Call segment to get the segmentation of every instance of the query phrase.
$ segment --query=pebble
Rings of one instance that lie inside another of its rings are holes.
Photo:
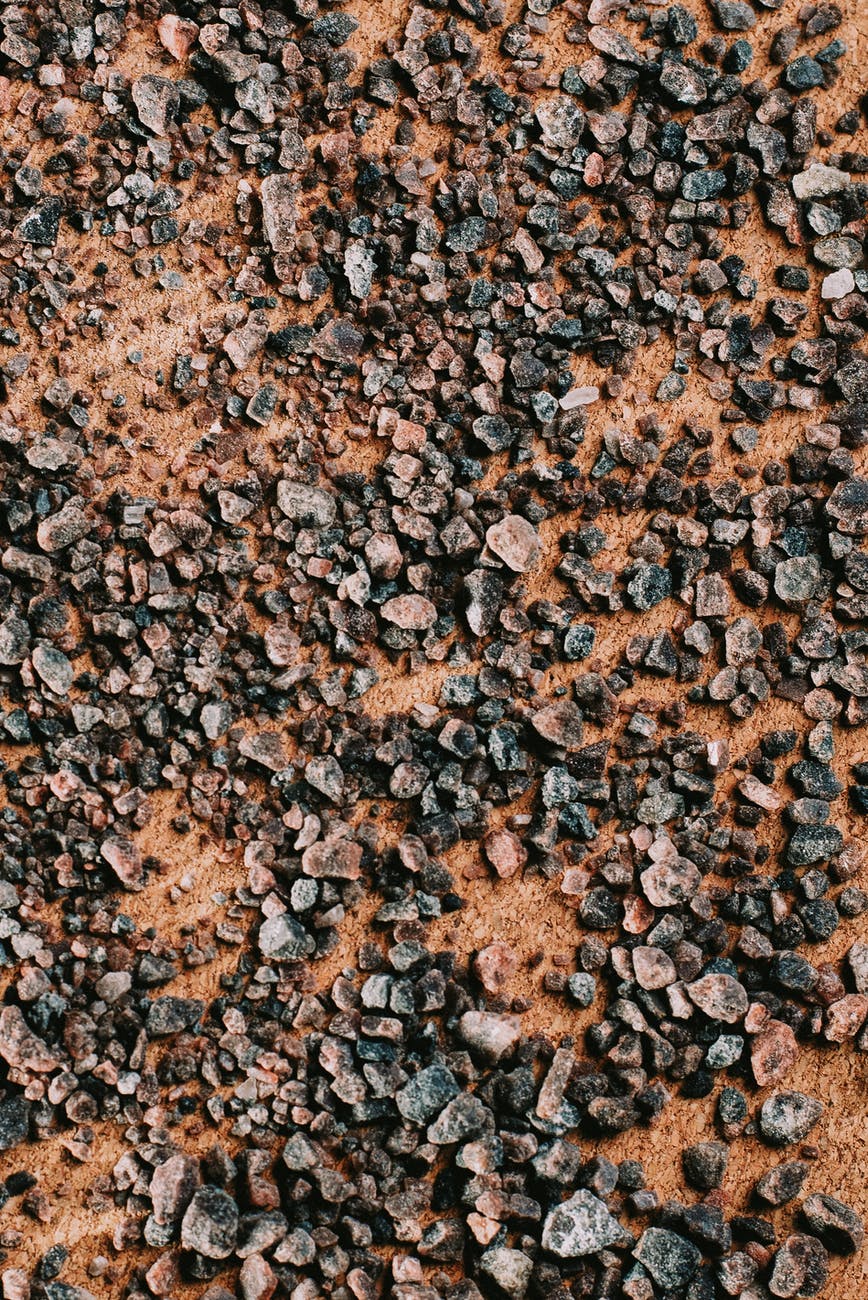
[[[776,1092],[765,1100],[758,1115],[761,1134],[771,1145],[780,1146],[789,1145],[804,1139],[818,1121],[823,1111],[823,1106],[821,1102],[800,1092]]]
[[[555,1207],[547,1216],[543,1224],[542,1235],[542,1248],[562,1258],[571,1259],[591,1255],[624,1240],[624,1229],[617,1219],[611,1215],[604,1202],[587,1190],[579,1190]]]
[[[861,1219],[853,1209],[836,1198],[824,1193],[811,1193],[800,1206],[800,1215],[806,1226],[830,1251],[840,1254],[851,1254],[860,1250],[864,1242],[864,1227]]]
[[[686,1287],[696,1274],[702,1258],[701,1253],[695,1244],[679,1234],[665,1228],[649,1227],[641,1235],[633,1253],[657,1285],[665,1290],[677,1291]]]
[[[203,1186],[194,1193],[181,1221],[181,1244],[186,1249],[195,1251],[210,1260],[223,1260],[231,1254],[235,1246],[238,1232],[239,1212],[234,1199],[223,1189],[213,1186]]]

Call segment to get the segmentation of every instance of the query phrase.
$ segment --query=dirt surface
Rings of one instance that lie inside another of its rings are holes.
[[[364,399],[353,390],[344,402],[335,380],[331,411],[322,404],[312,428],[310,399],[316,385],[304,372],[281,379],[281,408],[265,429],[221,416],[195,396],[185,407],[158,399],[179,352],[200,356],[203,322],[222,320],[231,297],[227,274],[263,273],[255,224],[238,192],[252,183],[228,162],[222,175],[205,168],[191,180],[181,180],[184,220],[223,228],[211,245],[183,237],[160,250],[166,272],[182,276],[182,288],[168,292],[135,267],[129,233],[80,235],[64,225],[53,255],[75,272],[68,311],[41,326],[26,375],[8,387],[1,418],[26,430],[46,426],[42,394],[58,375],[91,395],[90,500],[99,501],[117,489],[177,505],[196,500],[205,478],[240,479],[252,463],[279,466],[279,446],[304,427],[328,473],[374,473],[393,447],[366,427]],[[169,777],[139,808],[133,834],[142,858],[156,860],[142,891],[123,895],[120,910],[136,924],[129,944],[187,954],[171,994],[213,1002],[249,948],[249,912],[236,897],[249,884],[243,842],[231,811],[220,827],[197,820],[188,786]],[[139,1240],[135,1215],[116,1193],[112,1174],[130,1144],[123,1125],[98,1117],[81,1134],[49,1128],[26,1147],[0,1154],[0,1176],[25,1168],[37,1178],[37,1199],[11,1199],[0,1212],[1,1269],[33,1271],[49,1246],[60,1241],[70,1250],[62,1280],[104,1298],[121,1294],[162,1252]],[[518,958],[510,996],[524,1000],[523,1032],[581,1044],[585,1030],[605,1012],[603,1001],[578,1009],[543,983],[546,973],[575,970],[580,892],[537,868],[503,881],[481,866],[479,845],[463,842],[443,854],[465,906],[429,923],[425,941],[430,951],[454,950],[460,969],[492,941],[503,940]],[[805,1042],[786,1086],[822,1099],[826,1111],[809,1139],[816,1146],[805,1191],[832,1192],[868,1220],[868,1056],[850,1043],[834,1047]],[[693,1101],[676,1095],[657,1122],[599,1140],[577,1137],[585,1159],[597,1151],[615,1161],[639,1159],[660,1199],[687,1196],[679,1158],[684,1146],[715,1136],[714,1095]],[[711,425],[713,462],[706,481],[712,487],[738,474],[755,491],[768,460],[788,460],[814,414],[785,409],[761,426],[756,448],[744,457],[733,449],[711,390],[716,381],[691,368],[684,393],[666,406],[664,419],[673,428],[690,421]],[[639,349],[632,370],[589,411],[586,438],[574,464],[586,473],[607,427],[630,428],[655,405],[657,388],[671,371],[676,343],[666,336]],[[380,678],[363,697],[367,718],[420,717],[436,706],[451,663],[372,646],[367,656]],[[705,702],[691,707],[687,725],[710,740],[727,738],[733,761],[749,755],[773,728],[806,729],[802,705],[773,697],[741,720]],[[836,83],[819,101],[820,126],[832,131],[838,115],[864,97],[868,62],[868,11],[860,0],[839,0],[844,21],[834,34],[847,44]],[[383,898],[361,886],[349,898],[333,950],[307,969],[300,984],[309,993],[327,993],[343,970],[355,968],[359,946],[381,933],[374,919]],[[720,231],[726,253],[742,257],[764,300],[775,293],[775,267],[806,262],[805,249],[787,247],[754,205],[741,228]],[[180,1117],[173,1104],[186,1092],[180,1084],[140,1114],[136,1141],[170,1123],[173,1143],[201,1156],[218,1140],[235,1155],[247,1138],[229,1119],[213,1125],[202,1112]],[[186,73],[156,39],[154,11],[133,6],[103,72],[176,78]],[[630,637],[668,630],[687,614],[665,602],[644,613],[626,610],[607,615],[584,671],[606,674],[621,662]],[[398,47],[410,6],[353,0],[341,9],[360,21],[346,45],[364,65]],[[16,165],[43,166],[55,146],[29,117],[27,83],[6,82],[2,118],[6,150],[16,149]],[[729,1212],[749,1212],[751,1187],[769,1165],[769,1151],[745,1134],[731,1142],[729,1169],[715,1200]],[[555,573],[562,535],[579,520],[557,512],[539,524],[543,560],[523,578],[524,600],[562,600],[568,587]],[[622,570],[656,511],[606,507],[594,521],[606,533],[605,564]],[[541,39],[543,84],[557,87],[562,70],[590,53],[565,41],[575,5],[556,6]],[[638,710],[657,716],[685,692],[682,683],[642,677],[618,696],[621,722]],[[375,824],[383,852],[398,842],[407,822],[399,800],[359,799],[352,821]],[[832,1300],[859,1300],[867,1288],[868,1246],[851,1258],[833,1257],[825,1294]],[[811,962],[840,965],[851,944],[865,934],[865,913],[810,949]],[[412,153],[434,159],[432,193],[447,163],[448,128],[421,120]],[[762,10],[748,37],[760,53],[779,29],[798,20],[799,0],[786,0],[778,10]],[[266,799],[266,782],[248,768],[227,773],[225,807]],[[393,144],[398,114],[381,108],[357,148],[373,160]],[[269,328],[311,323],[320,307],[278,292]],[[864,725],[836,731],[835,769],[868,760]],[[283,735],[294,754],[304,705],[287,721],[251,707],[245,723]],[[499,53],[500,30],[479,33],[483,64],[509,88],[517,81]],[[48,941],[63,939],[60,903],[34,897],[30,914]],[[493,809],[490,826],[518,826],[533,804],[531,793]],[[575,385],[603,385],[607,372],[587,353],[569,360]],[[102,120],[93,105],[75,98],[66,130],[89,136]],[[91,661],[87,628],[69,626],[63,644],[81,673]],[[864,839],[864,816],[839,803],[834,816],[847,841]],[[546,675],[546,694],[572,685],[578,666],[560,661]],[[326,646],[314,643],[297,652],[323,677],[335,661]],[[39,746],[2,746],[3,764],[22,771]],[[68,329],[64,320],[98,302],[105,325]],[[784,833],[773,818],[757,834],[775,855],[784,849]],[[20,304],[0,315],[0,325],[33,337]],[[613,821],[593,846],[595,858],[627,839]],[[166,1293],[181,1300],[206,1294],[208,1282],[178,1282]],[[813,290],[801,333],[816,335],[823,309]],[[251,605],[243,636],[265,632],[270,617]],[[494,456],[476,489],[496,486],[506,464]],[[270,539],[249,529],[243,541],[255,563]],[[730,771],[717,788],[727,810],[741,772]],[[864,116],[845,148],[868,151]],[[12,999],[20,968],[0,971],[5,997]],[[800,626],[799,613],[775,611],[792,636]],[[766,361],[785,355],[794,340],[778,336]],[[791,1231],[792,1206],[770,1215],[779,1228]],[[868,473],[868,451],[853,449],[854,471]],[[212,124],[208,105],[190,114],[192,123]],[[778,75],[759,54],[752,75]],[[220,925],[235,925],[239,939],[214,936]],[[868,864],[849,882],[868,890]],[[518,20],[524,7],[509,0],[506,19]],[[752,612],[734,598],[730,618]],[[751,1090],[752,1108],[774,1089]],[[161,1049],[152,1041],[146,1051],[154,1067]],[[246,391],[251,398],[259,383],[253,367]],[[322,194],[305,196],[309,212]],[[3,1295],[18,1298],[11,1278]]]

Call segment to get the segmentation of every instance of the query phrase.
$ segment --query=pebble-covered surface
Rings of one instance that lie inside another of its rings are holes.
[[[0,9],[0,1284],[3,1300],[151,1297],[444,1300],[760,1300],[863,1295],[868,1049],[868,344],[866,14],[860,5],[735,0],[626,6],[619,0],[290,0],[278,6],[54,1]]]

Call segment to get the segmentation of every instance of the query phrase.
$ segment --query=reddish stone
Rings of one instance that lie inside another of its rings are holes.
[[[183,19],[172,13],[162,15],[156,26],[157,33],[164,48],[178,61],[185,59],[196,40],[199,33],[199,26],[194,22]]]
[[[481,950],[474,959],[473,966],[475,973],[487,991],[493,993],[501,992],[508,986],[514,975],[517,967],[517,958],[511,947],[502,941],[495,941]]]
[[[753,1040],[751,1047],[751,1064],[755,1080],[758,1086],[762,1087],[783,1082],[797,1061],[799,1052],[797,1041],[791,1028],[783,1022],[772,1019]]]
[[[276,1291],[278,1280],[274,1272],[262,1255],[254,1253],[245,1259],[239,1274],[239,1284],[242,1300],[270,1300]]]
[[[505,828],[488,832],[481,843],[485,857],[500,878],[507,879],[515,875],[523,866],[527,859],[527,853],[518,836]]]
[[[856,1035],[868,1015],[868,995],[857,993],[846,995],[835,1002],[827,1009],[824,1035],[827,1041],[840,1044]]]

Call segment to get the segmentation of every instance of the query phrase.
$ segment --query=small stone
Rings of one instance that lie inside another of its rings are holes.
[[[490,1128],[492,1119],[490,1111],[474,1093],[461,1092],[450,1101],[426,1131],[427,1141],[440,1146],[479,1138]]]
[[[700,887],[702,878],[695,864],[686,859],[676,857],[673,861],[663,861],[656,863],[641,873],[640,879],[646,899],[655,907],[673,907],[689,901]]]
[[[67,657],[52,644],[40,644],[34,647],[31,658],[34,670],[49,689],[59,696],[66,696],[73,682],[74,674],[72,665]]]
[[[178,1223],[186,1210],[193,1195],[200,1183],[199,1162],[193,1157],[179,1152],[155,1167],[149,1187],[154,1219],[161,1225]]]
[[[296,203],[297,185],[287,174],[274,173],[263,180],[261,188],[263,231],[266,240],[275,254],[294,250],[296,244],[298,215]]]
[[[22,1096],[11,1096],[0,1103],[0,1151],[9,1150],[26,1140],[29,1130],[30,1103]]]
[[[745,989],[734,977],[721,973],[713,973],[704,976],[686,986],[690,998],[701,1011],[712,1019],[732,1023],[744,1018],[748,1009],[748,998]]]
[[[852,271],[848,268],[843,268],[825,276],[821,286],[821,297],[826,300],[836,300],[844,297],[855,290],[855,279]]]
[[[697,579],[694,609],[696,617],[700,619],[716,617],[725,617],[729,614],[731,605],[729,591],[725,582],[720,574],[715,573],[702,576]]]
[[[258,947],[264,957],[280,961],[293,961],[299,959],[313,951],[315,944],[314,940],[294,918],[287,913],[279,913],[265,921],[260,928],[257,940]]]
[[[862,1220],[853,1209],[833,1196],[822,1193],[814,1193],[807,1197],[800,1209],[800,1216],[808,1228],[830,1250],[839,1254],[853,1254],[861,1249],[864,1241],[864,1229]]]
[[[489,863],[501,879],[508,879],[515,875],[524,865],[527,858],[527,852],[518,836],[506,829],[488,832],[482,842],[483,853]]]
[[[500,993],[508,988],[516,972],[518,960],[512,948],[501,941],[496,941],[483,948],[474,958],[473,969],[485,989],[491,993]]]
[[[460,1039],[472,1050],[488,1061],[494,1063],[509,1055],[513,1051],[521,1036],[521,1022],[519,1016],[477,1011],[467,1011],[460,1017],[457,1028]]]
[[[753,662],[762,646],[762,632],[750,618],[742,617],[735,620],[727,629],[725,636],[725,651],[727,664],[739,667]]]
[[[484,636],[493,630],[499,613],[503,595],[503,583],[497,574],[489,571],[476,570],[465,577],[464,588],[466,599],[466,608],[465,615],[471,631],[478,636]]]
[[[543,143],[558,149],[568,149],[578,144],[585,125],[585,115],[572,97],[562,95],[543,100],[535,109],[535,116],[542,132]]]
[[[584,972],[576,972],[569,976],[567,982],[567,990],[570,996],[579,1007],[587,1008],[592,1005],[596,997],[596,982],[591,974]]]
[[[767,1172],[757,1182],[754,1189],[756,1196],[773,1206],[778,1207],[794,1199],[800,1192],[809,1171],[808,1163],[798,1160],[784,1163]]]
[[[523,1252],[503,1246],[498,1246],[485,1251],[480,1260],[480,1272],[492,1280],[502,1294],[512,1300],[521,1300],[526,1294],[534,1265],[532,1260]]]
[[[702,1258],[700,1251],[693,1243],[671,1230],[651,1227],[644,1232],[633,1252],[634,1256],[644,1267],[657,1285],[667,1291],[679,1291],[687,1286],[696,1273]]]
[[[800,1092],[784,1092],[773,1093],[764,1103],[760,1111],[759,1123],[762,1136],[773,1146],[784,1146],[803,1140],[818,1121],[823,1112],[823,1106],[821,1102]]]
[[[7,666],[13,666],[21,663],[28,657],[31,633],[27,622],[13,614],[8,614],[0,623],[0,664]]]
[[[371,290],[375,265],[375,260],[373,255],[366,247],[362,240],[348,242],[344,256],[344,272],[347,278],[351,293],[355,298],[362,299],[366,298]]]
[[[632,951],[632,959],[635,977],[640,986],[647,990],[662,989],[675,982],[677,978],[677,970],[671,958],[660,948],[653,946],[639,946]]]
[[[173,80],[150,74],[146,74],[134,81],[131,90],[132,99],[140,121],[143,126],[157,136],[165,136],[178,113],[180,105],[180,95],[177,85]]]
[[[728,1164],[728,1147],[722,1142],[702,1142],[686,1148],[682,1154],[682,1160],[685,1176],[690,1185],[700,1191],[707,1191],[721,1186]]]
[[[816,593],[820,579],[820,565],[816,555],[794,557],[778,563],[775,567],[774,580],[774,592],[784,604],[791,605],[801,604],[813,598]]]
[[[772,1271],[768,1283],[768,1288],[772,1295],[783,1300],[790,1300],[790,1298],[816,1295],[824,1286],[828,1276],[828,1258],[825,1248],[817,1238],[804,1234],[793,1234],[787,1238],[775,1255]]]
[[[493,525],[486,531],[486,541],[489,547],[509,568],[518,573],[524,573],[536,564],[540,555],[541,545],[539,537],[532,524],[521,515],[507,515],[500,522]]]
[[[144,868],[140,851],[134,842],[126,838],[114,837],[104,841],[100,849],[101,854],[125,888],[132,891],[143,889],[145,877]]]
[[[11,1005],[3,1008],[0,1014],[0,1055],[11,1067],[36,1073],[44,1073],[55,1069],[58,1061],[44,1040],[31,1030],[18,1006]],[[13,1123],[16,1112],[12,1111]]]
[[[824,1036],[827,1041],[840,1044],[855,1037],[868,1016],[868,995],[857,993],[847,995],[835,1001],[827,1008],[824,1029]]]
[[[532,724],[535,731],[545,740],[561,749],[574,750],[580,746],[583,736],[583,726],[582,713],[574,702],[564,699],[545,706],[532,715]]]
[[[244,1261],[239,1273],[240,1300],[270,1300],[277,1290],[279,1279],[270,1265],[260,1253],[250,1254]]]
[[[391,598],[382,604],[381,613],[384,620],[405,630],[424,631],[431,627],[437,620],[437,609],[431,601],[417,594],[408,594]]]
[[[861,536],[868,534],[868,478],[854,476],[837,484],[826,502],[826,512],[836,522],[838,530],[846,535]]]
[[[843,835],[836,826],[802,825],[797,827],[790,839],[787,848],[786,860],[791,866],[798,867],[822,862],[841,852],[843,845]]]
[[[72,506],[65,506],[61,511],[41,521],[37,529],[37,540],[41,548],[49,553],[55,553],[67,548],[87,535],[91,528],[90,522],[82,510]]]
[[[634,608],[639,611],[648,611],[671,594],[672,587],[671,576],[668,570],[656,564],[643,565],[626,586]]]
[[[603,1202],[587,1190],[580,1190],[549,1212],[543,1224],[542,1239],[542,1248],[562,1258],[570,1259],[594,1254],[624,1240],[625,1234],[623,1227],[611,1214]]]
[[[337,513],[337,503],[335,498],[322,488],[290,480],[281,480],[277,486],[277,506],[285,516],[301,527],[327,529],[334,523]]]
[[[434,1064],[421,1070],[396,1094],[395,1099],[399,1112],[406,1120],[419,1124],[425,1124],[444,1109],[448,1102],[458,1095],[460,1090],[453,1074],[445,1066]]]
[[[806,91],[825,85],[825,79],[822,66],[816,59],[806,55],[802,55],[787,65],[784,71],[783,78],[786,86],[795,91]]]
[[[274,732],[262,732],[249,736],[244,736],[239,744],[239,753],[244,757],[259,764],[269,770],[275,772],[283,770],[286,766],[287,761],[281,736]]]
[[[771,1018],[753,1039],[751,1046],[751,1066],[757,1086],[763,1087],[780,1083],[787,1077],[797,1061],[799,1052],[797,1040],[791,1027],[783,1022]]]
[[[229,1257],[235,1246],[237,1238],[239,1213],[235,1201],[228,1193],[215,1186],[204,1186],[196,1191],[183,1217],[181,1225],[181,1244],[186,1249],[195,1251],[207,1259],[221,1260]]]
[[[195,22],[181,18],[175,14],[167,13],[160,18],[156,25],[157,34],[163,47],[178,61],[185,59],[198,38],[199,28]]]
[[[830,197],[850,187],[850,174],[838,168],[819,163],[813,163],[808,168],[792,177],[792,185],[794,193],[799,200],[806,200]]]
[[[167,1037],[192,1028],[200,1021],[205,1009],[204,1001],[196,999],[189,999],[167,995],[156,998],[149,1006],[146,1023],[148,1034],[152,1037]]]

